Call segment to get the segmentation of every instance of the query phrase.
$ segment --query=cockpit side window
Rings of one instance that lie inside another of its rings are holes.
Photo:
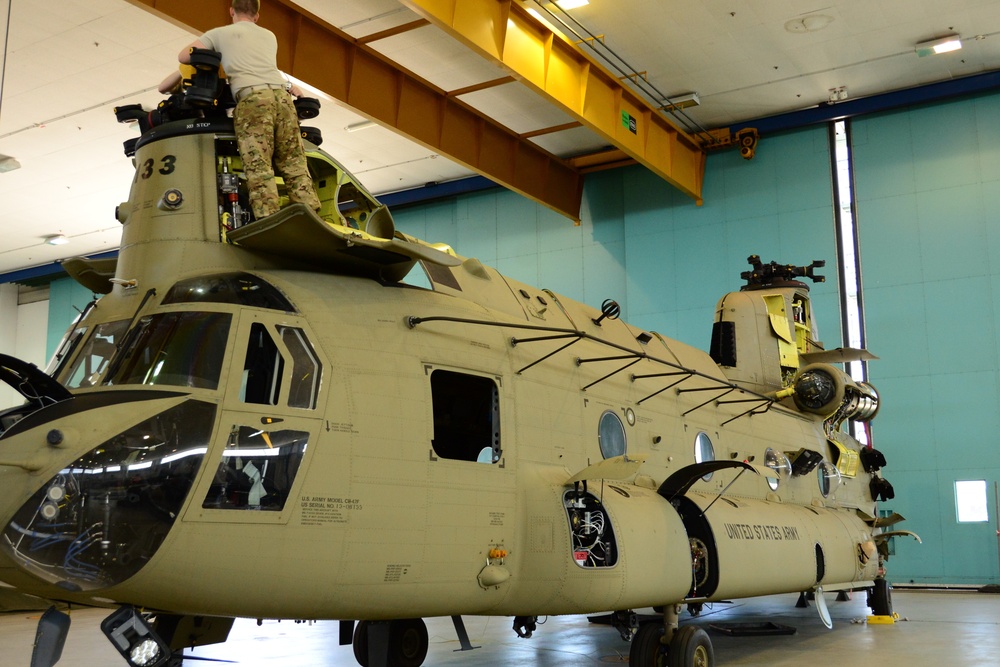
[[[251,328],[243,372],[243,382],[240,393],[240,400],[246,403],[269,405],[277,405],[281,388],[281,379],[284,366],[284,360],[272,337],[263,324],[255,322]]]
[[[109,361],[116,351],[130,320],[118,320],[97,325],[72,364],[61,373],[62,381],[67,388],[89,387],[97,384]]]
[[[207,509],[238,510],[262,510],[279,511],[284,508],[307,448],[309,434],[304,431],[290,430],[264,431],[258,426],[233,425],[213,482],[204,498],[202,506]]]
[[[295,327],[277,326],[278,333],[291,356],[292,369],[288,400],[288,407],[315,409],[319,390],[322,372],[322,366],[303,330]]]
[[[499,462],[501,458],[499,406],[499,392],[495,380],[486,377],[437,369],[431,373],[431,380],[434,432],[432,446],[435,454],[441,458],[492,464]]]
[[[163,313],[142,317],[126,335],[125,347],[117,354],[103,384],[120,385],[131,384],[154,385],[170,385],[217,390],[230,327],[231,315],[224,313],[198,312],[187,311]]]

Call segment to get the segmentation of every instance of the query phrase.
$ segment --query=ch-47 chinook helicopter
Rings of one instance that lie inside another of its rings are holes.
[[[47,371],[0,355],[0,375],[24,394],[27,403],[0,413],[0,582],[22,593],[65,603],[115,608],[102,627],[130,666],[178,664],[183,648],[224,641],[234,618],[336,619],[362,665],[420,666],[429,647],[423,617],[452,616],[461,635],[461,615],[512,615],[517,634],[530,637],[537,616],[611,611],[617,630],[632,641],[629,665],[709,665],[715,660],[704,630],[677,623],[681,606],[765,594],[871,588],[869,603],[881,614],[891,609],[882,567],[887,520],[877,518],[876,502],[893,495],[879,472],[885,458],[841,429],[846,420],[867,422],[879,408],[876,391],[830,364],[866,356],[861,350],[823,350],[816,338],[808,287],[799,278],[821,279],[813,268],[751,262],[744,287],[718,301],[710,354],[618,320],[615,303],[596,309],[506,277],[477,261],[395,231],[391,214],[333,159],[309,143],[309,165],[323,205],[319,215],[295,203],[260,221],[250,217],[231,123],[212,94],[197,102],[209,66],[198,69],[186,92],[152,111],[118,108],[119,120],[139,120],[144,133],[125,147],[137,167],[128,200],[116,211],[124,232],[117,260],[67,260],[67,272],[100,296],[73,325]],[[41,619],[33,666],[57,662],[69,621],[53,608]],[[663,621],[637,624],[633,610],[650,606]]]

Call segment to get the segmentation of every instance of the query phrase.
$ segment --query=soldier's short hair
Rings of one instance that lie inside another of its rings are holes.
[[[232,9],[237,13],[249,16],[254,16],[258,14],[260,5],[259,0],[232,0]]]

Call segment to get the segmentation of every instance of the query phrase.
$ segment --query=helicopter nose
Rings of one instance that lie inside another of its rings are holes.
[[[204,458],[215,421],[216,405],[175,394],[168,398],[119,402],[37,423],[33,428],[9,429],[0,440],[0,559],[45,583],[73,592],[106,588],[128,579],[150,560],[173,525]]]

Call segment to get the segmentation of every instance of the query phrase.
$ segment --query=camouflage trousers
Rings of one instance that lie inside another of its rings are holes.
[[[249,197],[254,216],[258,219],[277,212],[280,207],[274,171],[283,177],[290,201],[304,204],[315,211],[319,211],[320,204],[308,171],[306,158],[292,96],[284,90],[267,88],[253,91],[238,102],[234,114],[235,132],[249,191]]]

